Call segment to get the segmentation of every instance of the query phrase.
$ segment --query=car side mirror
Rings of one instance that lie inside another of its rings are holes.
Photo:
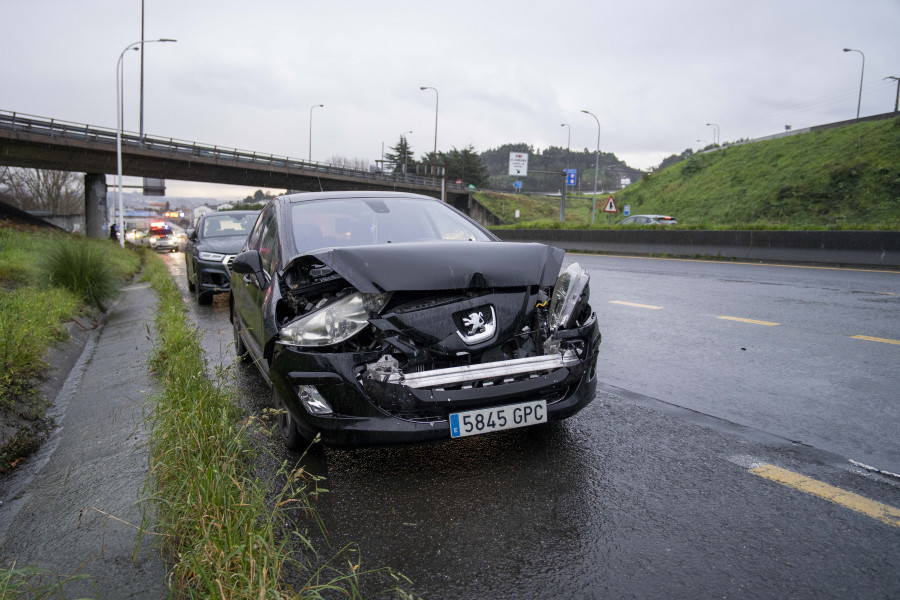
[[[188,228],[186,232],[188,238],[192,241],[197,241],[197,234],[196,230],[192,228]]]
[[[262,271],[261,257],[258,251],[254,250],[248,250],[237,255],[233,261],[231,267],[234,272],[242,274],[246,283],[255,285],[262,290],[265,287],[266,279]]]
[[[233,271],[242,274],[249,275],[258,273],[262,271],[261,258],[259,252],[255,250],[249,250],[239,253],[234,259],[231,266]]]

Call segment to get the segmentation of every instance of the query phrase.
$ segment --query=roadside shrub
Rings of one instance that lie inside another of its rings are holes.
[[[63,287],[71,291],[90,305],[101,310],[105,310],[106,304],[117,296],[119,285],[118,273],[111,262],[110,242],[65,236],[53,240],[50,244],[42,267],[51,284]]]

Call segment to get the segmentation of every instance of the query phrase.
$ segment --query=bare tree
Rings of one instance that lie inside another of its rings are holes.
[[[57,215],[83,213],[84,203],[83,177],[78,173],[37,169],[28,169],[0,166],[0,196],[5,201],[24,210],[45,210]]]

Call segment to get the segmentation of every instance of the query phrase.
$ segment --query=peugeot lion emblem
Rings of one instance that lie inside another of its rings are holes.
[[[496,329],[496,319],[493,306],[484,306],[457,313],[453,316],[457,326],[457,332],[460,337],[466,344],[471,345],[479,343],[487,340],[494,336]]]

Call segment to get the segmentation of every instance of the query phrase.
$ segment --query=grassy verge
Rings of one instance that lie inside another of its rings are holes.
[[[42,360],[52,345],[66,339],[68,322],[89,325],[101,317],[101,308],[114,298],[122,284],[130,279],[140,267],[140,257],[106,240],[91,240],[62,233],[4,222],[0,226],[0,473],[5,472],[40,447],[52,425],[45,413],[50,401],[38,394],[37,387],[50,366]],[[65,588],[69,583],[90,577],[58,575],[35,566],[20,567],[4,564],[0,568],[0,598],[65,598]]]
[[[81,237],[35,229],[0,226],[0,472],[4,472],[38,447],[51,425],[45,418],[47,401],[36,393],[37,386],[48,369],[42,358],[53,344],[65,339],[67,322],[88,322],[98,318],[106,303],[113,299],[122,283],[132,277],[141,264],[138,257],[107,240],[89,240]]]
[[[151,471],[147,492],[157,500],[156,532],[162,536],[164,551],[173,561],[170,580],[176,594],[194,598],[310,598],[337,597],[362,598],[362,577],[371,575],[389,582],[389,593],[405,599],[408,595],[398,587],[400,577],[386,569],[361,573],[359,561],[352,552],[339,552],[334,559],[320,561],[307,537],[284,528],[299,511],[316,522],[311,502],[319,492],[317,479],[300,468],[282,467],[277,488],[274,481],[259,480],[250,469],[255,455],[262,450],[253,443],[254,436],[270,433],[270,427],[258,418],[242,415],[227,382],[207,379],[198,331],[188,323],[182,298],[161,260],[150,252],[145,273],[160,298],[156,322],[158,336],[151,362],[165,388],[156,400],[154,424],[151,434]],[[294,569],[305,583],[298,590],[283,584],[285,570]]]

